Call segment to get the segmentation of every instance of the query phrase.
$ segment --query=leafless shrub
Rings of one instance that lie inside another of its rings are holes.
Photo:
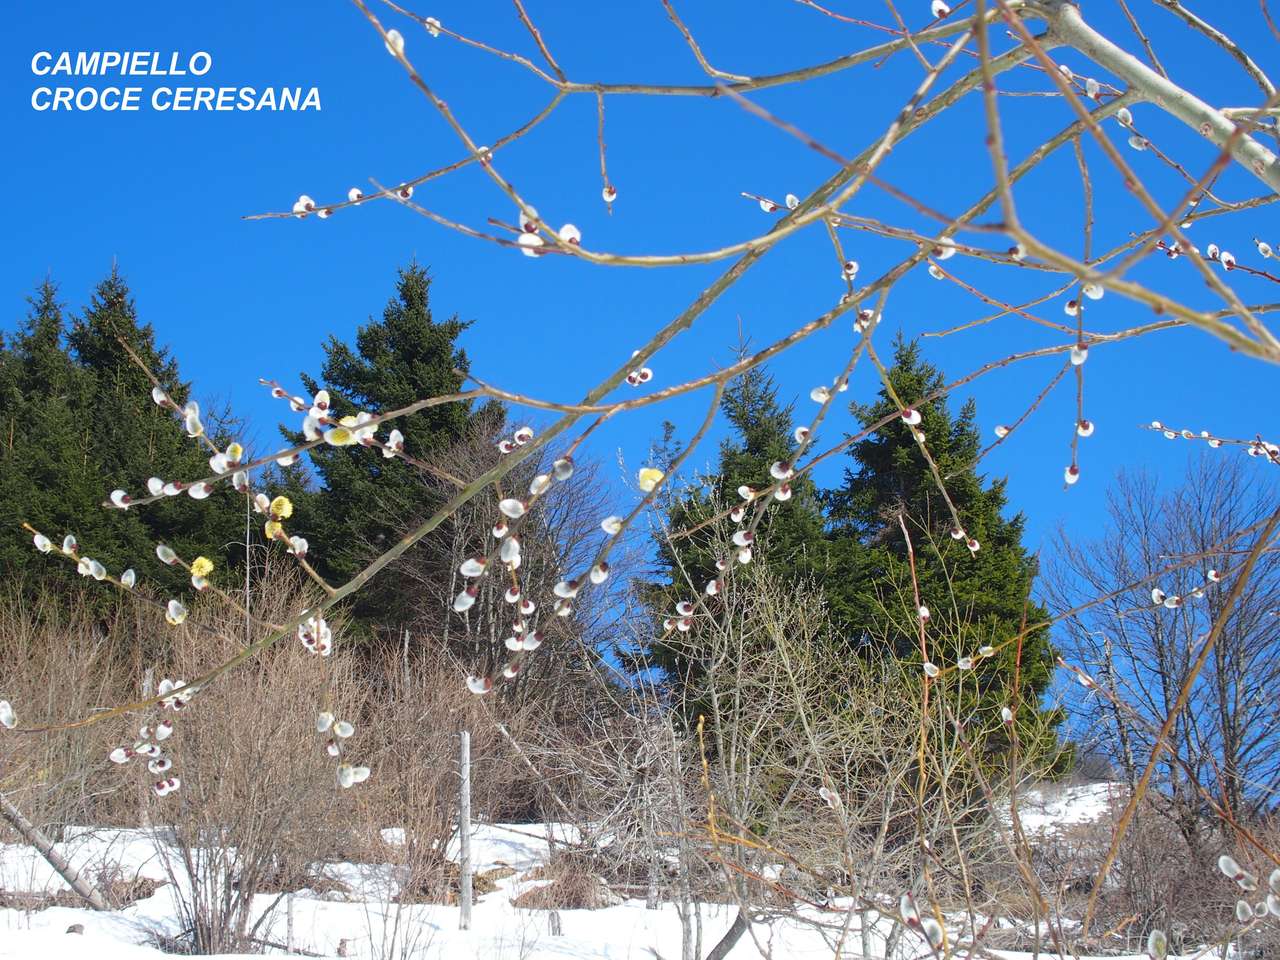
[[[305,886],[310,864],[326,854],[359,800],[336,784],[333,764],[315,722],[317,703],[341,717],[359,717],[359,703],[350,697],[359,687],[350,682],[351,662],[340,656],[321,661],[292,643],[260,659],[253,671],[239,671],[203,695],[199,704],[176,716],[175,731],[165,748],[183,782],[177,803],[154,802],[149,815],[158,829],[157,848],[174,885],[185,942],[197,953],[246,952],[269,933],[282,892]],[[188,677],[238,649],[244,622],[231,610],[217,639],[185,628],[170,632],[172,647],[157,668],[162,676]],[[301,582],[288,574],[271,574],[258,585],[258,613],[268,618],[297,605]],[[202,610],[201,614],[216,621],[218,610]]]
[[[1088,596],[1110,594],[1127,584],[1140,583],[1066,620],[1063,641],[1068,655],[1120,701],[1115,704],[1077,685],[1071,703],[1088,723],[1096,749],[1105,749],[1124,777],[1133,783],[1150,755],[1154,732],[1168,715],[1191,672],[1198,646],[1225,606],[1230,584],[1219,582],[1254,541],[1248,537],[1223,549],[1221,544],[1232,532],[1254,527],[1277,507],[1276,488],[1246,464],[1202,456],[1190,462],[1181,483],[1164,487],[1153,474],[1125,473],[1118,477],[1108,496],[1108,532],[1092,543],[1059,534],[1059,563],[1051,580],[1056,607],[1067,610]],[[1245,590],[1230,614],[1173,733],[1180,762],[1159,765],[1159,799],[1171,820],[1184,825],[1194,852],[1207,790],[1238,816],[1252,818],[1272,806],[1280,770],[1275,749],[1280,723],[1270,697],[1280,670],[1280,557],[1270,550],[1261,557]],[[1170,559],[1192,561],[1180,571],[1160,575]]]
[[[90,609],[82,593],[71,591],[64,595],[33,594],[10,582],[0,592],[0,686],[6,698],[21,705],[24,724],[56,723],[72,713],[86,714],[129,697],[132,670],[125,651],[138,651],[139,638],[146,633],[134,608],[124,604],[102,615]],[[62,825],[131,822],[137,811],[137,794],[124,786],[128,782],[105,761],[113,742],[113,731],[101,726],[85,730],[58,730],[36,736],[0,739],[0,789],[36,824],[56,838]]]
[[[435,532],[401,563],[419,587],[416,621],[402,648],[402,654],[450,655],[477,675],[501,681],[505,701],[543,703],[574,694],[575,676],[594,662],[594,651],[611,642],[616,632],[616,617],[610,615],[618,598],[616,588],[632,569],[627,550],[612,557],[610,580],[575,604],[572,618],[552,616],[553,589],[567,571],[589,567],[598,540],[600,519],[608,513],[608,499],[596,465],[581,458],[574,464],[572,482],[553,485],[523,519],[519,534],[521,562],[517,574],[485,576],[473,606],[462,619],[450,610],[453,599],[468,581],[458,573],[460,565],[470,557],[484,557],[494,551],[494,525],[511,523],[491,500],[479,499],[459,508],[444,528]],[[421,478],[430,503],[456,493],[458,479],[493,469],[502,458],[492,433],[482,430],[483,424],[433,457],[433,470]],[[512,623],[521,619],[516,604],[505,598],[509,589],[517,590],[523,599],[535,601],[542,609],[527,620],[542,633],[538,651],[514,658],[504,643],[513,634]],[[552,458],[541,456],[525,462],[503,482],[504,494],[524,498],[534,476],[552,474]],[[419,522],[411,505],[404,505],[393,515],[402,516],[406,534]],[[519,672],[503,681],[502,670],[507,663],[517,663]]]

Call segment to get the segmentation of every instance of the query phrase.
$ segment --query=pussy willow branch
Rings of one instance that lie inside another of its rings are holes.
[[[904,136],[951,105],[976,84],[980,74],[974,70],[924,107],[920,105],[941,73],[964,48],[970,34],[964,30],[965,36],[955,41],[933,70],[929,72],[878,142],[861,153],[767,233],[759,237],[705,252],[642,256],[598,252],[563,241],[553,229],[536,215],[533,207],[517,191],[512,183],[502,176],[491,159],[481,166],[490,178],[559,251],[598,264],[614,266],[676,266],[716,261],[773,245],[844,205],[857,193],[875,168]],[[470,151],[478,157],[478,146],[449,107],[426,82],[401,49],[395,53],[409,77]],[[1006,70],[1029,58],[1031,52],[1017,47],[993,61],[989,68],[993,73]],[[386,41],[386,30],[362,0],[352,0]]]
[[[488,146],[486,152],[492,154],[525,135],[553,113],[566,95],[558,90],[548,103],[536,114],[520,127],[498,139]],[[480,160],[476,155],[470,154],[463,158],[403,182],[399,186],[415,187],[453,172]],[[368,203],[373,200],[391,198],[391,194],[363,196],[358,199],[319,205],[316,210],[325,210],[331,213],[343,209]],[[286,211],[246,215],[241,219],[248,220],[277,219],[295,219],[297,214]]]
[[[813,203],[822,191],[816,192],[764,237],[699,254],[680,254],[661,257],[640,257],[595,253],[562,242],[546,225],[534,218],[561,251],[599,263],[614,265],[658,266],[704,262],[758,249],[758,244],[774,243],[820,218],[825,213],[847,202],[883,156],[888,146],[915,125],[905,122],[906,108],[878,145],[867,149],[849,165],[861,167],[859,176],[832,200],[826,193],[820,206]],[[1129,281],[1114,282],[1114,288],[1123,294],[1134,296],[1161,311],[1166,310],[1231,342],[1233,346],[1256,355],[1268,356],[1272,351],[1258,345],[1218,319],[1198,313],[1141,288]],[[994,74],[1025,59],[1025,49],[1016,48],[993,61],[984,60],[982,68],[948,90],[962,95],[983,77],[988,84]],[[446,106],[434,95],[402,53],[398,54],[413,80],[473,151],[477,148]],[[1246,306],[1202,264],[1208,282],[1226,297],[1260,337],[1271,339],[1269,331],[1251,316]],[[528,214],[528,205],[489,163],[484,165],[491,178]],[[938,73],[960,47],[955,44],[911,100],[917,104]],[[920,123],[954,101],[945,95],[934,100],[916,120]],[[1052,40],[1033,39],[1023,31],[1026,44],[1041,58]],[[386,32],[360,0],[354,0],[384,37]],[[1051,258],[1050,250],[1031,240],[1040,256]],[[1147,196],[1148,204],[1162,219],[1164,215]],[[1068,266],[1071,262],[1059,256],[1058,266]],[[1016,7],[1007,3],[1000,4],[1006,13]],[[1056,82],[1064,82],[1055,69],[1051,75]],[[1073,92],[1067,91],[1070,99],[1078,105]],[[1115,151],[1108,141],[1103,146]],[[981,15],[974,20],[986,23]],[[901,125],[901,135],[893,128]]]
[[[1144,64],[1087,24],[1078,6],[1066,0],[1036,0],[1025,7],[1027,13],[1043,15],[1055,37],[1129,83],[1142,97],[1170,114],[1219,147],[1227,146],[1237,126],[1213,107]],[[1274,153],[1251,137],[1243,136],[1231,143],[1232,158],[1275,192],[1280,192],[1280,161]]]
[[[965,19],[926,28],[910,37],[901,37],[826,62],[779,73],[759,76],[732,84],[737,91],[744,92],[798,83],[830,75],[856,66],[881,60],[909,47],[914,42],[930,42],[946,40],[969,29]],[[721,85],[693,85],[679,84],[582,82],[557,80],[524,57],[506,52],[467,38],[442,26],[440,32],[457,40],[518,64],[536,75],[539,79],[568,94],[585,93],[611,95],[694,96],[715,98],[723,94]],[[382,0],[387,7],[425,26],[426,18],[390,0]],[[1023,0],[1014,0],[1016,6],[1023,6]]]
[[[1142,45],[1148,59],[1156,70],[1161,76],[1169,76],[1159,60],[1149,39],[1142,29],[1136,18],[1133,14],[1128,4],[1128,0],[1118,0],[1121,9],[1131,29]]]
[[[1280,362],[1280,343],[1267,327],[1252,315],[1231,288],[1225,285],[1192,247],[1180,228],[1181,217],[1164,212],[1112,142],[1089,117],[1089,112],[1048,56],[1047,50],[1012,13],[1005,0],[995,0],[1005,13],[1005,21],[1033,52],[1079,117],[1089,122],[1088,129],[1104,152],[1124,178],[1127,186],[1160,227],[1161,232],[1170,231],[1185,248],[1208,285],[1228,302],[1257,338],[1256,342],[1241,334],[1229,325],[1208,321],[1202,316],[1185,318],[1210,332],[1217,331],[1219,335],[1253,355]],[[1014,224],[1009,228],[1024,246],[1044,259],[1068,263],[1070,259],[1052,250],[1019,225]],[[1135,288],[1131,281],[1121,281],[1109,275],[1087,270],[1088,279],[1131,295]],[[1243,142],[1234,124],[1225,136],[1223,146],[1229,149]],[[1186,308],[1161,297],[1172,312],[1184,316]]]
[[[1236,60],[1259,87],[1266,98],[1271,99],[1277,92],[1276,87],[1267,74],[1236,42],[1223,32],[1188,9],[1178,0],[1164,0],[1159,6],[1173,14],[1217,44]]]

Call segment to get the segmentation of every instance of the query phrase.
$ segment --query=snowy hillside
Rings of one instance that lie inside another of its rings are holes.
[[[1110,815],[1117,804],[1123,802],[1127,789],[1123,784],[1101,782],[1081,785],[1065,785],[1049,784],[1026,791],[1019,796],[1018,813],[1023,830],[1030,836],[1047,836],[1067,828],[1096,822]]]
[[[478,896],[471,931],[458,931],[458,907],[432,904],[397,906],[393,901],[400,889],[396,868],[386,864],[345,862],[314,865],[314,875],[324,881],[324,890],[303,889],[286,894],[258,933],[269,953],[332,957],[389,958],[494,958],[516,960],[593,958],[649,960],[680,957],[681,925],[673,904],[649,911],[642,900],[628,900],[598,910],[559,910],[560,933],[554,935],[549,911],[517,908],[512,899],[545,883],[535,873],[548,858],[548,831],[556,842],[576,843],[577,830],[565,824],[495,824],[474,827],[471,847],[477,873],[493,872],[495,888]],[[23,910],[22,896],[67,892],[66,885],[35,852],[21,845],[0,846],[0,886],[6,907],[0,910],[0,960],[46,960],[63,957],[114,960],[164,956],[157,943],[182,933],[172,879],[164,861],[177,852],[145,831],[69,829],[57,849],[91,877],[105,871],[126,880],[152,881],[155,891],[120,910],[101,914],[71,904]],[[1104,816],[1118,793],[1112,784],[1073,787],[1047,786],[1030,793],[1019,811],[1027,833],[1045,835],[1062,826],[1089,822]],[[834,941],[795,921],[780,921],[755,931],[779,958],[833,957]],[[735,907],[715,904],[702,906],[703,955],[733,922]],[[738,960],[761,955],[752,937],[744,937],[729,956]],[[260,914],[274,906],[275,894],[257,894],[253,908]],[[398,830],[385,830],[383,839],[393,844],[401,840]],[[856,928],[846,938],[846,951],[857,941]]]
[[[510,900],[538,882],[521,879],[546,859],[545,825],[480,825],[473,831],[472,852],[478,872],[509,866],[517,873],[497,881],[497,890],[477,897],[471,932],[459,932],[457,907],[438,905],[406,905],[395,944],[391,943],[397,907],[389,902],[398,890],[394,870],[385,864],[326,864],[319,872],[349,890],[297,891],[285,899],[259,937],[281,944],[289,943],[301,955],[366,957],[407,956],[463,958],[608,958],[614,960],[680,956],[680,924],[673,907],[649,911],[641,900],[599,910],[560,910],[561,936],[551,936],[547,911],[517,909]],[[0,957],[4,960],[49,960],[56,957],[113,960],[165,956],[154,945],[156,938],[180,933],[173,893],[163,861],[166,848],[141,831],[102,831],[72,830],[57,849],[92,875],[99,865],[163,884],[149,897],[108,915],[77,907],[58,906],[32,912],[12,908],[0,909]],[[9,844],[0,848],[0,887],[6,894],[66,891],[66,886],[31,849]],[[829,948],[810,932],[775,929],[775,942],[787,944],[789,957],[830,956]],[[711,904],[703,909],[705,943],[714,943],[733,921],[734,909]],[[552,824],[556,839],[575,841],[572,829]],[[746,939],[731,956],[746,957],[758,955]],[[254,909],[266,910],[276,897],[258,894]],[[67,933],[75,924],[83,926],[83,933]]]

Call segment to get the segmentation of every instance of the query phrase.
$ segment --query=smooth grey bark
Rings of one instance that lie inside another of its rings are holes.
[[[1138,95],[1186,124],[1220,148],[1226,147],[1237,126],[1218,110],[1158,73],[1085,23],[1078,6],[1065,0],[1041,0],[1028,6],[1028,11],[1044,18],[1056,40],[1073,48],[1129,84]],[[1280,157],[1247,134],[1236,137],[1230,149],[1231,157],[1275,192],[1280,192]]]
[[[744,910],[740,907],[733,923],[729,929],[708,954],[706,960],[724,960],[747,930],[749,925],[749,921]]]

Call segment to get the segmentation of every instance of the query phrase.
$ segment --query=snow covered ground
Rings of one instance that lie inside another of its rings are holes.
[[[397,871],[389,864],[325,863],[316,873],[338,882],[346,890],[301,890],[286,895],[258,936],[289,947],[299,955],[405,960],[412,958],[474,960],[673,960],[680,956],[681,926],[674,905],[651,911],[635,899],[598,910],[562,910],[560,935],[552,935],[548,912],[516,908],[511,899],[538,883],[526,875],[548,858],[547,829],[560,841],[577,842],[576,832],[566,825],[494,824],[474,827],[472,845],[477,872],[504,866],[516,871],[475,903],[472,931],[458,931],[458,908],[444,905],[396,905],[389,900],[398,892]],[[181,932],[174,886],[163,858],[175,856],[167,844],[145,831],[69,829],[57,849],[93,877],[102,867],[126,879],[143,878],[160,884],[151,896],[108,914],[68,905],[33,909],[0,908],[0,960],[130,960],[165,956],[156,945],[158,939]],[[1105,816],[1115,792],[1107,785],[1045,788],[1023,806],[1022,818],[1030,834]],[[65,883],[29,847],[0,844],[0,894],[65,892]],[[767,938],[774,957],[795,960],[834,956],[831,946],[813,930],[794,923],[777,923],[756,932]],[[721,905],[702,906],[704,955],[733,921],[735,908]],[[753,939],[744,936],[730,956],[735,960],[760,956]],[[254,898],[254,911],[267,911],[278,898],[262,893]],[[384,839],[395,844],[397,831],[385,831]],[[848,946],[857,947],[856,931]]]
[[[551,936],[547,911],[517,909],[510,899],[537,883],[520,878],[546,860],[548,846],[543,825],[479,825],[473,831],[472,850],[477,872],[506,865],[518,871],[476,902],[471,932],[458,931],[458,908],[440,905],[404,906],[394,944],[397,905],[387,903],[397,888],[394,869],[387,864],[325,864],[322,873],[352,889],[352,894],[298,890],[280,904],[261,938],[291,945],[298,954],[405,960],[412,957],[511,960],[602,958],[614,960],[680,956],[680,924],[673,906],[649,912],[640,900],[601,910],[560,910],[561,935]],[[166,956],[155,945],[157,937],[180,932],[173,887],[163,861],[166,846],[144,831],[70,829],[58,849],[78,867],[116,869],[127,878],[139,877],[163,883],[152,896],[108,914],[63,905],[35,911],[0,909],[0,960],[128,960]],[[68,889],[37,853],[20,845],[0,845],[0,892],[49,893]],[[820,938],[805,930],[775,929],[775,944],[786,949],[778,955],[801,958],[832,955]],[[734,909],[710,904],[703,908],[704,941],[709,948],[732,923]],[[731,956],[738,958],[759,956],[745,939]],[[554,835],[570,842],[577,840],[570,829],[552,824]],[[266,910],[276,897],[258,894],[254,909]],[[83,926],[83,933],[67,933],[75,924]]]
[[[1045,836],[1073,826],[1096,822],[1110,815],[1127,798],[1127,787],[1122,784],[1102,782],[1080,785],[1048,784],[1025,791],[1019,796],[1018,813],[1023,829],[1028,835]]]

